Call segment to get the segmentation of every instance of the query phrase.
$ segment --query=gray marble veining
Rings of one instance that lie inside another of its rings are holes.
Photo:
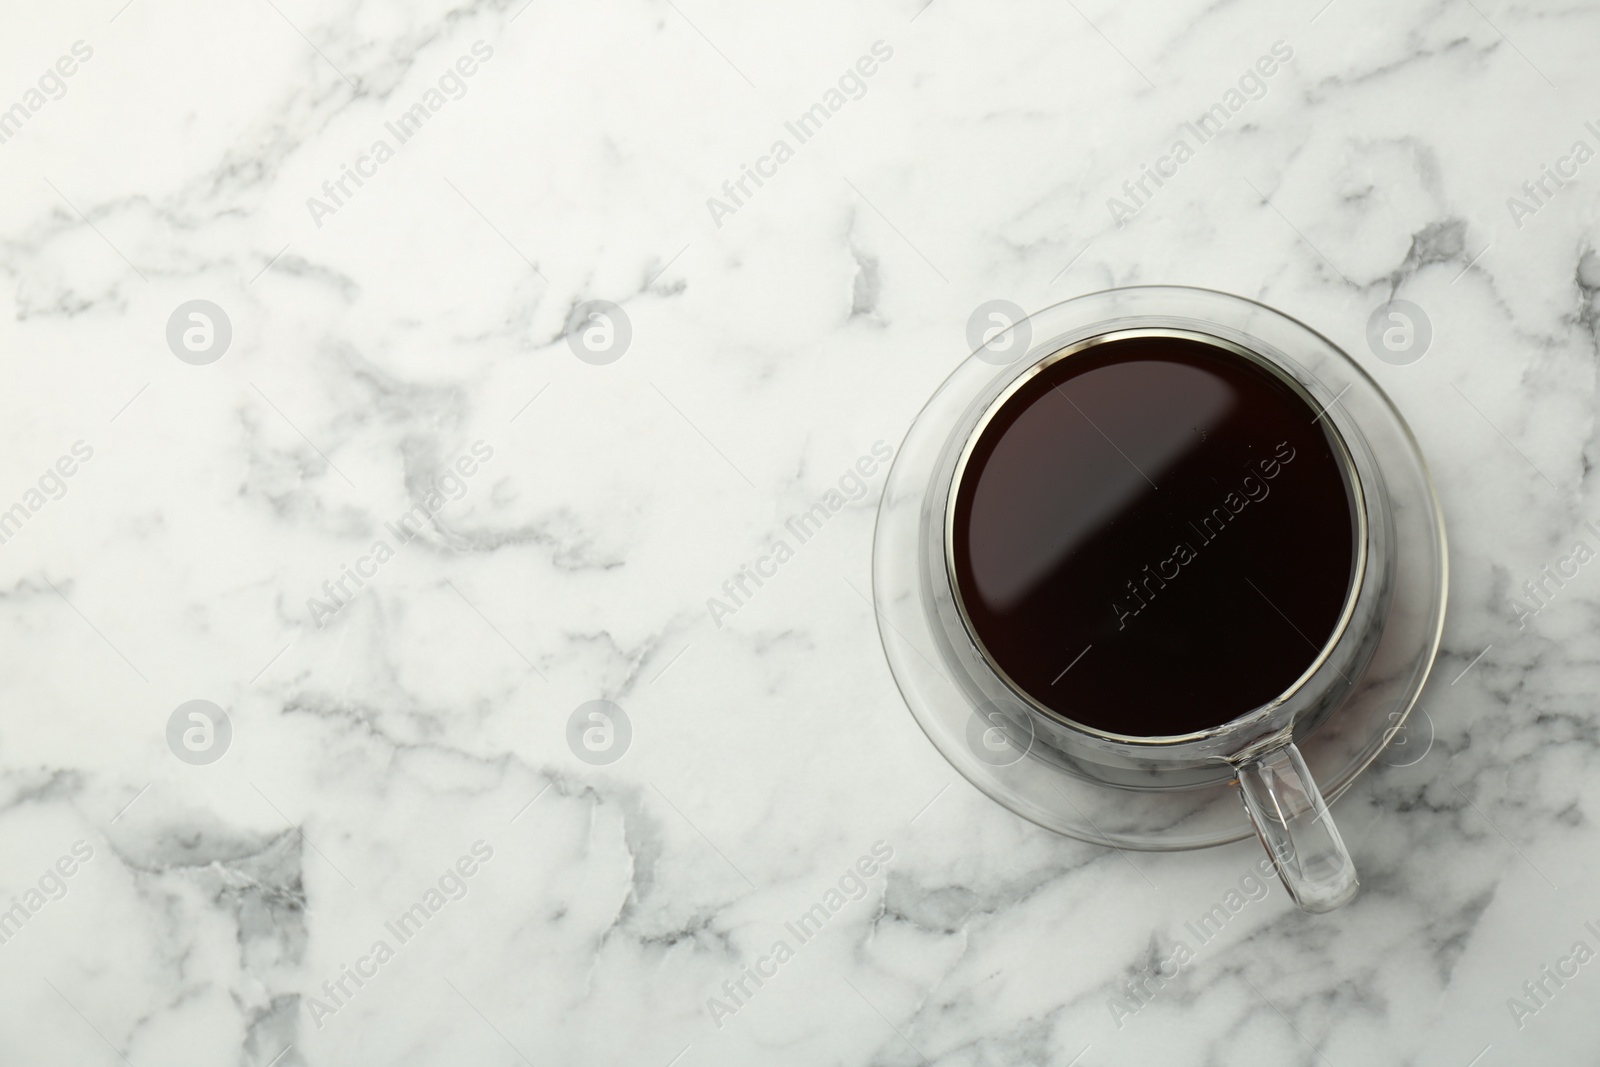
[[[1455,3],[876,4],[765,8],[706,2],[372,2],[98,0],[10,13],[0,47],[0,351],[5,356],[0,494],[0,621],[10,658],[0,736],[0,1044],[3,1064],[778,1064],[1097,1065],[1594,1063],[1600,995],[1599,571],[1576,546],[1600,550],[1596,439],[1600,6]],[[1094,289],[1146,281],[1210,286],[1267,301],[1334,338],[1391,393],[1428,453],[1450,528],[1452,579],[1444,650],[1406,740],[1335,805],[1364,882],[1350,908],[1307,918],[1260,871],[1254,842],[1193,854],[1119,854],[1056,837],[1011,816],[961,781],[921,736],[888,675],[866,597],[879,472],[857,493],[841,476],[904,428],[960,358],[971,310],[996,297],[1033,309]],[[1368,316],[1396,297],[1423,309],[1433,337],[1419,360],[1388,363],[1367,342]],[[785,524],[833,492],[841,499],[802,539]],[[216,721],[173,716],[193,699],[226,713],[225,753]]]

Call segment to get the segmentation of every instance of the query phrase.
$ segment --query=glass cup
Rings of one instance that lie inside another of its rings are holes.
[[[928,405],[903,447],[881,505],[874,576],[884,641],[903,691],[925,729],[960,771],[1002,802],[1039,822],[1037,800],[1022,796],[1017,773],[1047,780],[1094,829],[1089,839],[1108,837],[1062,785],[1071,780],[1079,790],[1179,797],[1233,788],[1294,901],[1307,912],[1327,911],[1351,900],[1359,887],[1355,869],[1301,748],[1331,718],[1354,705],[1404,705],[1383,718],[1390,730],[1364,758],[1368,763],[1402,722],[1432,662],[1443,614],[1443,527],[1414,442],[1379,389],[1330,341],[1259,304],[1204,290],[1145,287],[1092,294],[1014,324],[971,357]],[[955,497],[973,446],[1007,398],[1042,369],[1113,339],[1174,336],[1204,343],[1228,357],[1249,361],[1291,388],[1323,431],[1340,465],[1354,532],[1354,564],[1339,623],[1299,678],[1276,698],[1209,729],[1177,736],[1129,736],[1085,726],[1038,701],[1006,675],[985,650],[963,605],[952,552]],[[932,647],[915,666],[904,654],[912,632]],[[930,665],[950,690],[932,698],[921,678]],[[970,718],[963,737],[954,738],[950,710],[965,707]],[[1337,390],[1322,379],[1333,369],[1356,373]],[[1432,582],[1397,581],[1399,569],[1418,569]],[[1395,690],[1397,658],[1406,684]]]

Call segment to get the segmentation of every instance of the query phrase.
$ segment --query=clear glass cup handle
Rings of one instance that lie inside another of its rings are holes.
[[[1292,742],[1255,754],[1238,764],[1238,780],[1245,807],[1288,892],[1302,910],[1314,913],[1328,912],[1349,902],[1360,887],[1353,862],[1329,814],[1328,807],[1299,750]]]

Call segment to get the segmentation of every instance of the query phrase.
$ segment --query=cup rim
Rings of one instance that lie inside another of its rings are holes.
[[[1126,735],[1085,725],[1041,703],[1009,675],[985,645],[969,614],[957,576],[954,555],[955,512],[958,490],[970,458],[989,423],[1028,381],[1062,360],[1109,342],[1138,338],[1163,337],[1187,339],[1224,350],[1249,361],[1291,389],[1311,409],[1318,410],[1317,401],[1295,376],[1260,352],[1202,328],[1166,326],[1118,326],[1063,345],[1029,364],[992,399],[969,431],[947,485],[942,530],[945,575],[961,624],[987,669],[1030,710],[1055,723],[1100,740],[1140,748],[1168,748],[1249,730],[1259,725],[1303,689],[1313,676],[1326,664],[1346,634],[1364,587],[1368,563],[1369,528],[1367,496],[1361,475],[1343,435],[1331,417],[1324,419],[1323,431],[1332,443],[1348,488],[1355,529],[1356,557],[1344,603],[1336,626],[1306,670],[1280,695],[1227,721],[1199,731],[1174,735]],[[1329,414],[1325,406],[1314,422]]]

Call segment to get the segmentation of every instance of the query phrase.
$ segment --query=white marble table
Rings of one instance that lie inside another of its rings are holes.
[[[7,12],[0,35],[0,354],[4,358],[0,611],[8,657],[0,735],[0,953],[0,1064],[14,1065],[711,1065],[1592,1064],[1600,1003],[1600,786],[1600,570],[1572,557],[1600,517],[1594,482],[1600,162],[1600,6],[1508,3],[973,4],[526,3],[93,0]],[[957,361],[971,310],[999,297],[1031,310],[1096,288],[1146,282],[1206,285],[1265,300],[1327,333],[1369,368],[1410,418],[1432,462],[1452,536],[1451,612],[1422,727],[1335,806],[1365,887],[1343,912],[1309,919],[1257,884],[1255,843],[1190,854],[1122,855],[1053,836],[1010,815],[957,778],[918,731],[888,675],[865,594],[880,467],[874,464]],[[1393,296],[1423,308],[1433,335],[1422,359],[1391,366],[1367,346],[1367,317]],[[779,560],[773,539],[831,489],[845,499]],[[588,320],[593,351],[568,344],[569,313],[591,299],[620,304],[627,319]],[[1203,945],[1188,925],[1233,893],[1237,910]],[[609,734],[583,735],[595,699],[622,707]],[[1144,978],[1183,940],[1194,957],[1164,983]]]

